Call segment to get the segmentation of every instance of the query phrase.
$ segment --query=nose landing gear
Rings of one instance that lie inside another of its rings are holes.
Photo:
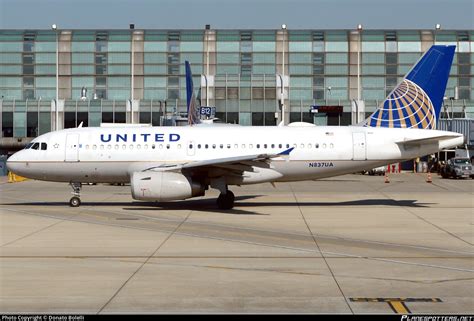
[[[79,207],[81,203],[80,197],[80,193],[82,185],[81,183],[71,182],[70,185],[71,186],[73,190],[72,195],[74,196],[70,199],[69,203],[71,207]]]

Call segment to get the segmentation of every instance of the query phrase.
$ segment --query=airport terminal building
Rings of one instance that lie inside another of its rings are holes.
[[[132,29],[115,30],[0,30],[0,148],[3,152],[19,148],[38,135],[57,129],[76,127],[81,123],[85,126],[98,126],[102,123],[150,123],[156,126],[170,123],[169,119],[186,112],[186,88],[184,60],[190,61],[194,77],[194,86],[202,106],[216,106],[215,116],[227,123],[236,123],[247,126],[274,126],[283,118],[287,122],[305,121],[321,125],[348,125],[362,120],[374,110],[428,48],[434,44],[453,44],[457,46],[446,93],[445,105],[441,118],[468,118],[474,114],[474,30],[292,30],[284,28],[275,30],[216,30],[208,26],[201,30],[140,30]]]

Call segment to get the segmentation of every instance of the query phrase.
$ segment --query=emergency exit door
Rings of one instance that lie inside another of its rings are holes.
[[[78,156],[79,152],[79,134],[69,134],[66,136],[65,157],[65,161],[68,162],[78,162],[79,160]]]
[[[365,133],[361,132],[356,132],[354,133],[353,134],[353,160],[366,160],[366,137]]]

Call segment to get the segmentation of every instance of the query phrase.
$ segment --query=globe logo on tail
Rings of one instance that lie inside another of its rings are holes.
[[[368,119],[367,125],[371,127],[406,128],[411,128],[434,129],[436,125],[436,117],[434,107],[429,97],[421,87],[408,79],[404,79],[391,93],[383,103]]]

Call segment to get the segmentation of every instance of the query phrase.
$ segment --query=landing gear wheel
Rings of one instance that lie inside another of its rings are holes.
[[[225,194],[220,194],[217,200],[217,205],[219,209],[225,209],[225,210],[233,208],[234,204],[235,197],[232,191],[227,191],[227,193]]]
[[[70,199],[69,203],[71,207],[79,207],[81,203],[81,201],[79,197],[78,197],[75,196]]]
[[[80,196],[80,192],[83,184],[75,182],[70,182],[70,186],[71,186],[73,190],[72,195],[74,196],[70,199],[69,203],[71,207],[79,207],[81,203]]]

